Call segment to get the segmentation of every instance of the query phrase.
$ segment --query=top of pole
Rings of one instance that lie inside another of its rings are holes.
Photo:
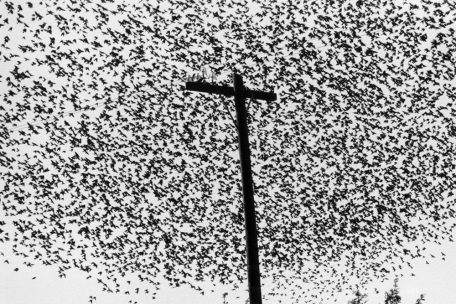
[[[210,83],[197,81],[190,81],[185,84],[187,90],[200,92],[207,93],[211,93],[220,94],[225,96],[230,97],[234,96],[236,91],[242,91],[243,98],[251,98],[259,100],[272,101],[277,100],[277,95],[273,92],[269,92],[253,90],[248,89],[244,86],[242,76],[235,72],[233,75],[233,83],[234,87],[223,85],[215,85]]]
[[[233,75],[233,87],[235,96],[240,96],[238,97],[244,98],[246,97],[245,90],[242,77],[240,74],[237,74],[236,71]]]

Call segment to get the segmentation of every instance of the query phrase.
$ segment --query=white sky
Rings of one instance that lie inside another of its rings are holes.
[[[0,263],[0,304],[82,304],[89,303],[89,296],[94,295],[98,298],[92,303],[103,304],[115,304],[128,303],[130,299],[137,299],[138,303],[171,304],[193,303],[206,304],[223,304],[223,293],[228,292],[226,299],[229,304],[244,304],[248,296],[246,290],[247,286],[242,286],[241,292],[235,292],[223,286],[213,287],[209,282],[206,294],[202,295],[188,287],[182,287],[173,289],[167,286],[165,281],[154,301],[151,295],[140,295],[136,298],[121,294],[110,294],[102,291],[100,285],[92,279],[86,280],[87,274],[70,269],[66,278],[58,278],[57,269],[51,266],[42,266],[24,267],[20,259],[5,254]],[[400,295],[403,297],[402,304],[413,304],[422,292],[426,295],[426,303],[439,304],[456,304],[456,294],[453,289],[456,272],[456,243],[448,243],[434,248],[436,252],[443,251],[448,258],[444,261],[437,258],[426,263],[422,260],[415,263],[412,271],[416,275],[399,278]],[[369,296],[369,304],[383,304],[384,293],[393,286],[394,276],[388,281],[382,284],[374,283],[368,288]],[[349,298],[342,293],[334,304],[346,304]],[[278,303],[279,298],[273,298],[263,303]],[[374,288],[378,288],[379,294],[374,292]],[[4,263],[5,258],[10,264]],[[18,272],[13,270],[19,268]],[[213,294],[210,289],[214,289]]]
[[[6,254],[6,256],[0,256],[0,304],[81,304],[88,303],[89,296],[94,295],[98,298],[93,303],[102,304],[108,304],[127,303],[131,297],[121,294],[109,294],[101,291],[101,287],[95,279],[87,280],[87,274],[73,270],[68,271],[67,278],[63,279],[59,278],[55,267],[45,266],[24,267],[21,260],[11,255]],[[456,244],[446,244],[440,248],[448,256],[446,261],[436,259],[427,264],[423,261],[415,263],[414,276],[400,278],[399,283],[400,293],[403,298],[402,304],[413,304],[422,292],[426,295],[426,303],[439,304],[456,304],[456,294],[452,289],[456,275]],[[172,289],[166,286],[165,280],[162,287],[154,301],[151,295],[141,295],[138,299],[138,304],[142,303],[167,304],[187,303],[212,304],[223,303],[223,292],[229,292],[226,299],[229,304],[245,303],[247,297],[246,286],[242,286],[241,291],[235,292],[221,286],[215,286],[213,294],[211,290],[211,284],[208,284],[207,292],[204,296],[187,287]],[[384,292],[393,286],[393,276],[388,282],[381,284],[372,284],[369,288],[369,304],[383,303]],[[335,304],[345,304],[350,297],[341,294]],[[278,299],[272,299],[263,303],[278,303]],[[9,248],[0,248],[0,251],[8,252]],[[379,290],[378,295],[373,291],[374,287]],[[9,263],[3,263],[7,259]],[[13,270],[19,268],[18,272]]]

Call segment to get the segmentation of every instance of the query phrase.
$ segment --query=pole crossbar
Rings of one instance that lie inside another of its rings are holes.
[[[239,144],[239,149],[241,165],[242,187],[244,206],[246,241],[247,275],[248,280],[250,304],[262,304],[262,302],[259,263],[257,233],[255,215],[254,192],[251,166],[248,134],[247,111],[245,104],[245,98],[251,98],[259,100],[273,101],[277,99],[275,92],[253,91],[245,87],[241,76],[235,73],[233,76],[233,87],[216,85],[202,82],[186,82],[186,89],[192,91],[216,94],[220,94],[229,97],[234,96],[237,119],[237,125]]]
[[[201,82],[186,82],[186,90],[206,93],[210,93],[223,95],[227,97],[231,97],[235,95],[233,87],[226,86],[214,85],[209,83]],[[251,98],[259,100],[272,101],[277,100],[277,95],[273,92],[266,92],[262,91],[252,90],[245,88],[245,98]]]
[[[232,87],[215,85],[209,83],[199,82],[186,82],[186,90],[201,92],[205,93],[209,93],[225,95],[225,96],[230,97],[234,96],[234,91]]]

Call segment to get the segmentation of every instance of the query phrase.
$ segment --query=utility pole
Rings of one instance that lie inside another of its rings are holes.
[[[257,232],[255,215],[254,196],[252,174],[251,168],[247,118],[247,113],[245,103],[246,98],[251,98],[269,101],[273,101],[277,99],[275,92],[267,92],[250,90],[244,86],[241,75],[235,73],[233,76],[233,86],[220,86],[202,82],[186,82],[186,89],[192,91],[220,94],[229,97],[234,96],[237,119],[237,129],[238,133],[242,180],[242,186],[244,205],[246,240],[247,267],[250,304],[262,304],[258,249]]]

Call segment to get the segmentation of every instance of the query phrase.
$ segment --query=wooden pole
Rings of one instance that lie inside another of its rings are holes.
[[[250,304],[262,304],[261,288],[259,264],[257,232],[255,214],[254,195],[248,134],[247,113],[245,103],[246,98],[253,98],[258,100],[273,101],[277,99],[276,93],[272,92],[257,91],[251,90],[245,87],[241,76],[235,73],[233,77],[233,87],[216,85],[205,82],[186,82],[186,89],[192,91],[216,94],[220,94],[229,97],[234,96],[237,116],[237,122],[239,142],[239,149],[241,166],[242,182],[242,187],[244,203],[246,242],[247,268]]]
[[[250,304],[262,304],[259,263],[257,233],[255,214],[254,195],[249,146],[248,131],[247,115],[245,103],[245,90],[242,78],[239,74],[234,74],[233,79],[233,84],[238,126],[239,150],[240,156],[244,205],[246,240],[246,251],[247,257],[248,279]]]

